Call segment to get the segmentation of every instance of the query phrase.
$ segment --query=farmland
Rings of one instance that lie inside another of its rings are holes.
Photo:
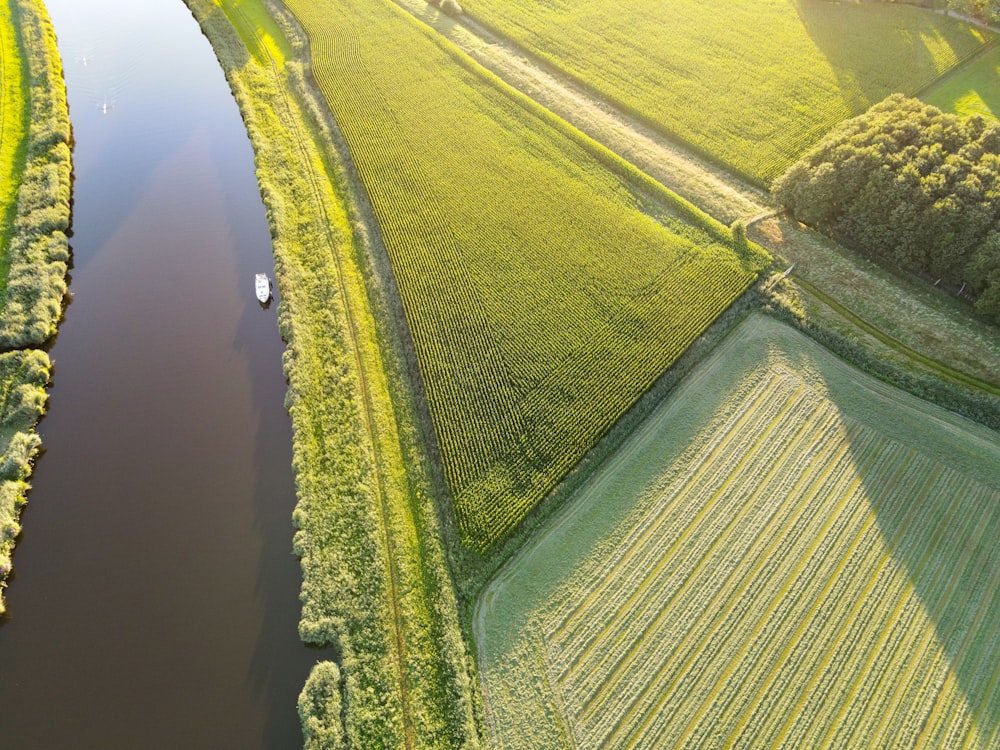
[[[1000,740],[1000,655],[995,623],[1000,610],[1000,561],[996,542],[1000,528],[1000,449],[994,434],[861,375],[806,338],[767,318],[753,316],[738,328],[484,591],[477,606],[475,625],[488,722],[496,744],[506,747],[869,747],[995,747]]]
[[[766,259],[754,250],[735,252],[728,231],[659,187],[643,185],[669,206],[655,203],[633,186],[634,169],[509,90],[455,49],[388,2],[293,0],[288,4],[312,39],[313,71],[348,144],[380,225],[414,345],[463,540],[472,548],[485,549],[505,535],[559,480],[697,335],[751,283]]]
[[[583,83],[609,101],[759,183],[767,184],[837,123],[861,112],[891,92],[914,93],[978,49],[990,38],[988,33],[914,7],[871,3],[840,3],[817,0],[720,0],[661,3],[654,0],[617,0],[613,2],[539,3],[526,1],[472,0],[462,4],[466,12]]]
[[[995,120],[1000,119],[1000,48],[995,48],[947,76],[920,96],[923,100],[947,112],[951,112],[963,116],[978,115]]]

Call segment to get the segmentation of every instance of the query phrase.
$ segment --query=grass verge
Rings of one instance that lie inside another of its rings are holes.
[[[370,261],[362,227],[352,224],[345,181],[333,149],[333,125],[314,99],[301,63],[309,54],[302,36],[279,7],[252,0],[188,0],[225,69],[255,149],[258,176],[272,232],[278,282],[283,295],[278,321],[286,342],[285,371],[290,383],[287,401],[294,429],[293,457],[299,501],[294,514],[295,548],[303,567],[301,636],[308,642],[336,647],[343,695],[343,731],[348,747],[460,748],[478,746],[471,685],[452,586],[444,560],[429,482],[400,362],[396,356],[387,312],[376,282],[367,275]],[[336,701],[305,701],[304,726],[335,727],[341,717],[324,715]],[[277,60],[281,51],[295,53],[282,67]],[[279,26],[287,40],[273,39]]]
[[[54,335],[62,313],[69,256],[67,232],[69,226],[71,181],[70,126],[60,59],[51,23],[41,0],[16,0],[15,10],[26,67],[30,119],[25,154],[26,161],[20,179],[10,242],[5,248],[9,266],[0,314],[0,348],[9,349],[40,346]]]

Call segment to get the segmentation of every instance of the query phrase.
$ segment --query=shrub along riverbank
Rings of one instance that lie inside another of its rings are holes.
[[[343,703],[343,733],[348,747],[477,747],[471,684],[451,581],[446,569],[427,471],[401,361],[392,334],[387,309],[372,281],[362,231],[352,224],[345,201],[345,184],[334,162],[331,125],[311,101],[301,67],[289,58],[304,58],[304,43],[288,23],[278,28],[263,2],[187,0],[219,56],[242,112],[255,149],[258,175],[274,242],[276,273],[282,297],[278,323],[288,344],[284,367],[290,383],[287,401],[294,429],[294,463],[299,501],[295,514],[295,548],[303,567],[301,636],[308,642],[336,648]],[[339,702],[324,693],[337,683],[327,665],[318,664],[299,704],[307,741],[340,736],[339,715],[329,715]],[[282,36],[286,31],[295,41],[294,49]],[[275,17],[283,18],[278,7],[269,6]]]
[[[0,364],[0,614],[6,609],[1,595],[11,570],[13,546],[20,531],[19,518],[29,487],[26,481],[41,442],[34,429],[45,410],[47,384],[51,366],[48,355],[38,348],[53,336],[61,316],[69,254],[67,231],[70,219],[71,166],[69,117],[61,64],[51,23],[41,0],[10,0],[0,13],[3,68],[3,105],[0,183],[5,186],[6,206],[0,196],[0,337]]]

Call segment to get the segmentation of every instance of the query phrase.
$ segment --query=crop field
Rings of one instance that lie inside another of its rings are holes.
[[[920,96],[923,100],[947,112],[951,112],[961,116],[979,115],[994,120],[1000,120],[1000,47],[994,47],[990,51],[944,78],[937,84]]]
[[[474,621],[488,722],[495,746],[607,748],[668,747],[906,747],[1000,748],[1000,546],[1000,439],[991,432],[861,375],[805,337],[770,319],[755,315],[739,327],[566,507],[483,591]]]
[[[0,5],[0,280],[0,284],[5,284],[9,265],[7,250],[13,226],[14,210],[24,159],[24,146],[28,132],[27,105],[23,66],[11,4],[5,0]]]
[[[653,381],[751,283],[766,259],[755,251],[735,252],[728,230],[692,209],[665,216],[621,176],[631,168],[505,87],[452,46],[386,0],[288,0],[312,41],[313,71],[341,129],[379,221],[414,344],[463,540],[472,548],[485,549],[508,532],[543,497]]]
[[[586,0],[570,3],[542,3],[531,0],[470,0],[461,4],[466,12],[584,83],[609,100],[752,179],[767,184],[838,122],[860,113],[892,92],[915,93],[960,61],[974,53],[989,39],[989,33],[914,7],[876,3],[842,3],[823,0],[631,0]]]

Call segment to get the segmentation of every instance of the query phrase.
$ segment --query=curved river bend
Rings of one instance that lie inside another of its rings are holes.
[[[294,748],[302,745],[294,701],[316,656],[297,640],[299,566],[291,552],[293,489],[290,422],[282,404],[285,390],[274,305],[263,310],[253,296],[254,272],[272,270],[270,238],[253,170],[252,153],[239,114],[210,46],[181,0],[47,0],[63,58],[75,137],[72,302],[51,354],[56,364],[49,416],[39,426],[46,452],[37,465],[7,597],[10,617],[0,627],[0,746],[14,750],[70,748]]]

